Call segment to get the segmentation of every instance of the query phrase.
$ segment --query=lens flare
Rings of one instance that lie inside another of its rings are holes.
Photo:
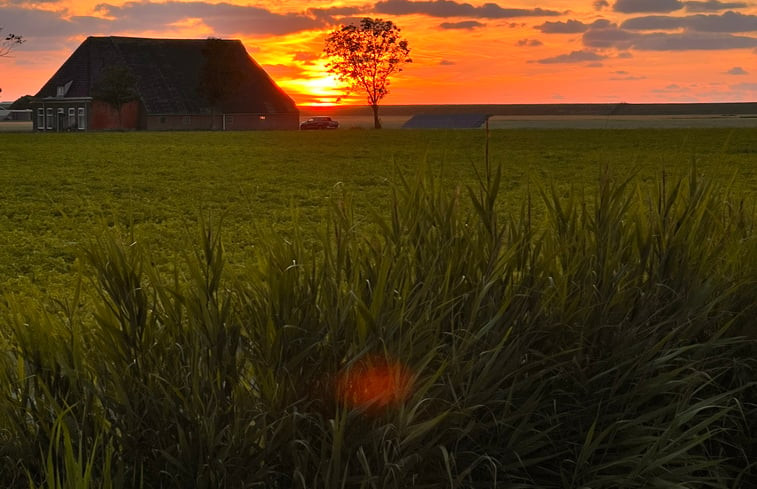
[[[410,395],[412,379],[409,370],[399,362],[388,359],[382,356],[374,355],[359,361],[338,375],[336,392],[338,400],[346,406],[360,408],[371,414],[377,414],[389,407],[403,402]]]

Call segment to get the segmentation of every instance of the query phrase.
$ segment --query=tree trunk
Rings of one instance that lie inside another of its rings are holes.
[[[374,129],[381,129],[381,124],[380,120],[378,116],[378,110],[379,108],[378,104],[373,104],[372,107],[374,119]]]

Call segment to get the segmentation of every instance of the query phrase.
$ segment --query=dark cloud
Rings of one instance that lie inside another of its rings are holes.
[[[749,73],[740,67],[734,67],[732,68],[726,72],[726,74],[733,75],[746,75]]]
[[[444,66],[451,66],[456,64],[455,62],[448,60],[444,59],[446,60],[441,60],[439,63],[439,65]]]
[[[374,11],[380,13],[396,15],[421,14],[436,17],[461,17],[495,19],[519,17],[561,16],[561,12],[536,8],[532,9],[504,8],[494,3],[486,3],[481,6],[474,6],[468,3],[461,3],[450,0],[422,0],[418,1],[406,0],[384,0],[375,4]]]
[[[486,25],[478,21],[468,20],[470,21],[452,22],[445,22],[439,25],[440,28],[445,29],[451,29],[472,30],[476,28],[484,27]]]
[[[524,47],[537,47],[543,45],[542,41],[541,41],[537,39],[522,39],[517,42],[517,46]]]
[[[572,63],[591,62],[601,61],[607,57],[591,51],[581,50],[579,51],[574,51],[568,54],[564,54],[552,57],[540,59],[532,62],[543,64]]]
[[[314,16],[294,13],[288,14],[279,14],[260,7],[232,5],[227,3],[212,4],[205,2],[184,2],[171,1],[164,3],[128,2],[120,6],[108,4],[98,4],[96,11],[111,18],[114,29],[146,30],[163,29],[172,24],[190,18],[200,18],[220,36],[237,34],[258,35],[281,35],[321,27],[330,23],[325,19]]]
[[[710,0],[708,1],[689,1],[685,2],[685,7],[687,11],[696,12],[709,12],[730,9],[738,9],[747,7],[747,4],[742,2],[732,2],[728,3],[715,0]]]
[[[551,22],[547,21],[541,25],[534,27],[544,33],[553,33],[572,34],[585,32],[590,26],[578,20],[569,20],[565,22],[561,21]]]
[[[605,27],[597,28],[590,28],[582,37],[583,44],[588,47],[601,49],[612,48],[624,50],[631,49],[651,51],[717,50],[751,48],[757,46],[757,37],[739,36],[727,33],[711,32],[696,32],[688,31],[680,33],[667,33],[661,32],[641,33],[621,28],[614,24]]]
[[[629,19],[622,24],[620,28],[635,30],[669,30],[684,29],[699,32],[725,32],[732,33],[757,31],[757,15],[748,15],[729,11],[719,15],[707,15],[701,14],[680,17],[664,16],[646,16]]]
[[[593,2],[594,9],[597,10],[601,10],[610,6],[609,1],[605,0],[598,0]]]
[[[610,23],[597,27],[593,27],[583,34],[582,39],[584,45],[593,48],[605,48],[628,49],[633,46],[633,41],[639,37],[639,35],[626,30],[622,30],[615,24]]]
[[[662,12],[671,12],[683,8],[684,3],[678,0],[617,0],[612,8],[617,12],[628,13]]]
[[[757,83],[742,83],[731,86],[732,89],[736,90],[753,91],[757,91]]]
[[[27,41],[22,47],[26,49],[53,49],[57,47],[49,45],[50,38],[59,38],[62,42],[71,37],[80,36],[84,33],[97,32],[102,32],[108,29],[110,25],[109,21],[95,17],[83,16],[76,16],[69,19],[63,19],[60,13],[44,10],[9,7],[4,7],[2,11],[2,22],[7,31],[22,34]],[[38,43],[34,41],[44,39],[45,41]]]

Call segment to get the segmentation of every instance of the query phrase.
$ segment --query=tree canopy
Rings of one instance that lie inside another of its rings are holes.
[[[119,128],[121,127],[121,108],[127,103],[138,99],[138,93],[136,87],[136,78],[129,68],[124,65],[110,65],[103,69],[100,77],[93,88],[92,93],[94,98],[106,102],[118,112]]]
[[[410,62],[408,41],[401,38],[399,27],[389,20],[366,18],[361,20],[359,25],[352,24],[340,27],[327,36],[324,53],[331,58],[327,69],[343,82],[347,82],[352,90],[366,92],[368,104],[373,108],[374,128],[382,127],[378,116],[379,102],[389,93],[390,77],[402,70],[403,64]]]

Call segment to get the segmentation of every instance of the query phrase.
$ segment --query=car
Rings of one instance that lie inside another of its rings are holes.
[[[301,123],[300,129],[304,130],[311,129],[337,129],[339,126],[339,122],[334,120],[330,117],[326,116],[316,116],[312,117]]]

